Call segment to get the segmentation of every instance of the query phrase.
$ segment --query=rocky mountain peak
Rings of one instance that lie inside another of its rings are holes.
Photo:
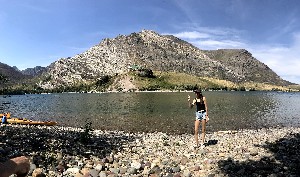
[[[143,30],[137,33],[132,33],[128,35],[120,35],[113,39],[105,38],[101,42],[82,53],[68,58],[62,58],[51,64],[48,68],[48,71],[43,75],[48,79],[41,81],[40,85],[44,88],[56,87],[62,85],[70,85],[78,83],[88,83],[93,82],[98,78],[105,75],[111,76],[128,72],[128,67],[134,65],[139,65],[157,71],[185,73],[201,77],[209,77],[237,82],[256,81],[269,83],[270,82],[281,85],[286,83],[265,65],[256,59],[246,49],[227,49],[207,51],[201,50],[194,46],[172,35],[161,35],[154,31],[148,30]]]

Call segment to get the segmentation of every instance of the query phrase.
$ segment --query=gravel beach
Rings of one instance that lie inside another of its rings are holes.
[[[87,128],[77,128],[53,126],[54,127],[15,125],[0,125],[0,160],[3,161],[8,158],[14,157],[20,155],[26,155],[30,157],[31,161],[31,169],[29,175],[35,177],[46,176],[50,177],[69,176],[81,177],[86,176],[98,177],[135,176],[167,177],[214,176],[300,176],[300,128],[294,127],[272,128],[267,128],[256,130],[249,130],[229,131],[208,133],[206,137],[206,146],[203,148],[193,148],[194,136],[190,134],[176,135],[169,135],[165,133],[158,132],[154,133],[130,133],[113,131],[91,130]]]

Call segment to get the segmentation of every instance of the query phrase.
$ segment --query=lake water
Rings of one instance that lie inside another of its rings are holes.
[[[148,132],[159,131],[178,134],[185,133],[193,133],[195,108],[188,108],[187,97],[188,93],[193,98],[195,93],[189,92],[138,92],[134,93],[95,93],[91,94],[67,93],[55,94],[33,95],[20,95],[8,97],[0,97],[0,102],[11,102],[5,105],[5,111],[11,112],[13,117],[26,118],[36,120],[50,120],[59,122],[59,125],[66,126],[83,127],[88,122],[92,122],[93,128],[111,130],[123,130],[133,132]],[[274,126],[300,126],[300,93],[262,92],[223,92],[202,92],[206,96],[209,112],[210,120],[207,126],[207,131],[232,130],[242,129],[246,128],[249,129]]]

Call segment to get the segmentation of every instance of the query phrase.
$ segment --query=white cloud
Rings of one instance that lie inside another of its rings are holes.
[[[274,48],[270,47],[269,48],[265,47],[264,49],[250,49],[250,51],[253,55],[256,58],[267,65],[275,72],[284,79],[295,83],[300,84],[300,76],[299,67],[300,69],[299,53],[298,53],[291,48],[283,48],[279,51],[278,48]]]
[[[300,66],[300,56],[299,52],[300,46],[300,33],[295,33],[293,37],[293,42],[291,46],[279,46],[261,45],[249,47],[249,50],[253,55],[255,57],[259,60],[267,65],[274,71],[284,79],[295,83],[300,84],[300,74],[299,70]]]
[[[239,36],[244,32],[241,30],[239,30],[231,28],[215,27],[216,28],[204,27],[198,27],[194,29],[197,30],[198,30],[204,33],[207,33],[212,35],[210,36],[219,37],[226,37],[226,38],[230,37],[239,38]]]
[[[206,50],[211,49],[232,48],[243,48],[247,45],[241,40],[240,35],[244,32],[239,30],[228,28],[217,28],[201,27],[193,28],[193,30],[191,31],[186,31],[170,34],[187,41],[199,48],[202,49]]]
[[[181,32],[176,34],[177,37],[179,38],[192,39],[207,38],[211,37],[211,35],[207,33],[203,33],[195,31],[191,31],[193,32]]]
[[[245,44],[243,42],[231,40],[199,40],[200,41],[190,42],[194,45],[201,49],[207,50],[208,49],[213,50],[217,49],[236,48],[244,48]]]
[[[263,44],[259,43],[251,44],[249,42],[242,40],[242,36],[243,32],[238,30],[225,28],[213,28],[201,27],[196,30],[186,31],[178,33],[172,35],[176,36],[188,42],[201,49],[206,50],[214,50],[218,49],[231,48],[243,48],[247,50],[252,53],[255,58],[269,66],[272,70],[282,78],[291,82],[295,83],[300,84],[300,74],[299,70],[300,66],[300,32],[293,34],[293,38],[291,46],[286,46],[279,44]]]

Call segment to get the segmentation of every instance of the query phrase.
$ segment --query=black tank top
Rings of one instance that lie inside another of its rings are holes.
[[[196,103],[195,101],[196,107],[196,111],[201,111],[202,110],[206,111],[205,103],[204,103],[203,99],[204,98],[200,99],[200,103],[195,97],[195,99]]]

